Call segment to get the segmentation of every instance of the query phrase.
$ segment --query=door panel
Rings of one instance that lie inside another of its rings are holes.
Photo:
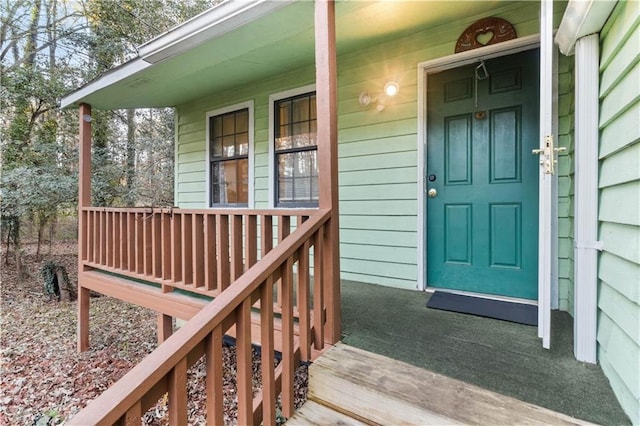
[[[428,79],[427,105],[428,111],[427,188],[436,190],[435,197],[427,197],[427,280],[428,286],[531,299],[537,298],[538,192],[538,166],[536,157],[527,154],[538,145],[538,62],[537,49],[485,62],[489,78],[476,81],[475,64],[430,75]]]

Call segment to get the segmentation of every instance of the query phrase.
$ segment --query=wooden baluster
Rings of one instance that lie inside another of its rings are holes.
[[[229,272],[230,268],[229,259],[229,219],[228,215],[218,215],[216,221],[217,228],[216,232],[217,236],[218,253],[217,262],[217,270],[218,276],[217,280],[220,292],[227,288],[230,282],[230,276]]]
[[[292,282],[293,266],[293,260],[291,256],[283,266],[281,279],[282,289],[282,359],[283,366],[282,379],[282,410],[285,417],[291,417],[294,412],[294,372],[295,368],[294,361],[294,349],[293,345],[294,341],[293,314],[293,286]]]
[[[263,426],[275,425],[276,411],[275,413],[276,390],[275,386],[274,359],[273,308],[273,277],[270,276],[261,287],[261,294],[260,298],[261,310],[260,314],[261,342],[262,391],[263,401],[262,405],[263,419]]]
[[[111,232],[112,238],[111,243],[112,263],[111,267],[118,268],[119,266],[119,219],[118,217],[120,212],[114,211],[112,213],[112,225]]]
[[[143,412],[142,414],[142,406],[141,401],[137,401],[126,413],[122,419],[121,424],[128,426],[133,426],[133,425],[137,426],[141,424]]]
[[[174,425],[187,425],[187,358],[184,358],[176,364],[168,376],[169,410],[169,424]]]
[[[204,262],[205,264],[204,255],[204,216],[201,214],[193,214],[193,235],[192,239],[193,243],[193,282],[196,287],[200,287],[204,286]]]
[[[193,235],[192,226],[193,225],[192,218],[193,214],[184,214],[182,222],[182,248],[183,252],[182,263],[183,270],[182,275],[182,280],[185,285],[189,285],[193,283],[193,244],[192,239]]]
[[[261,228],[261,257],[263,258],[273,247],[273,217],[269,215],[263,215],[261,218],[262,227]]]
[[[153,213],[152,211],[149,213],[141,213],[143,220],[144,249],[144,274],[147,276],[153,276],[153,240],[152,236],[153,232],[152,223]]]
[[[291,223],[290,216],[280,216],[278,219],[278,245],[289,235]],[[282,309],[282,283],[280,279],[277,284],[276,291],[276,304],[278,308]]]
[[[182,216],[179,212],[174,212],[173,216],[171,237],[172,243],[172,256],[171,269],[172,273],[171,280],[174,284],[182,280],[182,267],[181,263],[182,257],[182,249],[181,245],[182,241],[181,235],[182,225],[181,227]]]
[[[106,265],[107,263],[106,226],[107,219],[106,217],[106,211],[101,211],[100,230],[100,265]]]
[[[120,215],[119,237],[120,253],[120,265],[121,269],[126,270],[128,266],[128,257],[127,252],[128,242],[129,236],[127,230],[127,212],[121,212]]]
[[[136,257],[135,232],[136,228],[135,221],[135,212],[127,212],[128,229],[128,233],[127,237],[128,245],[128,271],[135,272],[136,268]]]
[[[306,362],[311,360],[311,352],[310,347],[311,343],[309,334],[310,326],[309,297],[310,282],[309,281],[309,249],[310,245],[309,240],[305,242],[298,252],[298,276],[297,299],[297,304],[299,320],[299,334],[301,355],[301,359]]]
[[[314,349],[321,350],[324,346],[324,315],[323,310],[324,306],[323,299],[323,277],[324,273],[323,256],[324,234],[324,225],[317,230],[314,236],[314,269],[313,290],[314,294],[313,301],[313,313],[314,335]]]
[[[121,235],[121,218],[122,212],[118,211],[113,213],[114,220],[113,227],[113,256],[114,260],[113,264],[114,268],[119,269],[121,268],[121,246],[122,242]]]
[[[206,367],[207,423],[213,425],[222,425],[224,422],[224,410],[223,403],[224,399],[223,388],[224,359],[222,353],[222,343],[223,335],[221,326],[217,326],[208,336],[206,342]]]
[[[86,226],[87,226],[87,243],[86,247],[87,251],[87,259],[90,263],[94,261],[94,254],[95,240],[94,236],[95,228],[95,217],[93,211],[86,211],[87,217],[88,218]]]
[[[234,281],[243,274],[243,258],[242,235],[242,215],[232,215],[231,240],[231,271],[232,281]]]
[[[105,260],[104,264],[109,267],[112,266],[112,243],[113,238],[112,227],[113,229],[112,222],[112,212],[108,211],[105,211],[105,242],[106,240]]]
[[[253,215],[247,215],[245,219],[245,261],[247,270],[256,263],[257,259],[257,216]]]
[[[252,380],[252,355],[251,332],[251,297],[247,297],[236,310],[236,344],[237,376],[237,393],[238,397],[237,420],[239,425],[247,425],[253,423],[253,403]]]
[[[169,212],[164,212],[160,214],[162,218],[161,225],[162,253],[162,280],[164,281],[172,279],[172,214]]]
[[[162,240],[161,233],[162,217],[163,213],[160,211],[154,211],[152,218],[152,230],[153,228],[152,237],[152,273],[154,278],[162,278]]]
[[[159,312],[157,315],[157,329],[158,327],[157,336],[158,346],[162,343],[167,339],[173,334],[173,318],[170,316]]]
[[[216,287],[217,269],[216,252],[216,223],[215,216],[208,213],[205,217],[204,229],[205,235],[204,249],[205,253],[204,267],[205,269],[204,279],[205,277],[205,290],[214,290]]]
[[[144,237],[144,213],[136,213],[135,217],[136,237],[136,273],[141,275],[144,274],[145,259],[144,256],[144,248],[145,244]]]

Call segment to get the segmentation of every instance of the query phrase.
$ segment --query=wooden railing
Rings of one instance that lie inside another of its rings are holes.
[[[161,284],[165,292],[177,288],[214,297],[226,288],[289,234],[293,229],[318,210],[292,210],[202,209],[114,208],[89,207],[81,209],[84,238],[84,244],[79,253],[82,263],[86,266]]]
[[[310,270],[313,265],[315,283],[322,283],[324,237],[330,215],[330,210],[315,210],[313,214],[247,271],[132,370],[68,422],[73,425],[125,423],[139,425],[144,412],[168,392],[169,423],[177,425],[187,424],[187,369],[204,355],[206,366],[206,380],[207,398],[206,415],[208,424],[223,424],[223,372],[222,344],[223,336],[231,327],[235,327],[237,369],[236,377],[238,404],[238,424],[276,424],[276,396],[281,395],[282,412],[286,418],[294,412],[294,370],[299,359],[309,360],[325,348],[323,330],[326,316],[335,308],[325,304],[322,285],[311,286]],[[252,332],[251,321],[252,309],[260,304],[260,327],[262,388],[254,398],[252,386]],[[281,362],[274,368],[275,339],[274,325],[277,321],[280,325]],[[274,294],[277,281],[281,283],[282,309],[281,315],[274,315]],[[294,320],[294,304],[298,306],[299,318]],[[139,265],[140,261],[134,259],[134,264]],[[299,331],[294,335],[294,325]],[[294,295],[294,284],[298,289]]]

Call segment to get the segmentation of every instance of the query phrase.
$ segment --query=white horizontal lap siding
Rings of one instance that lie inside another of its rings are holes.
[[[599,258],[598,325],[598,358],[623,408],[634,424],[640,423],[640,125],[640,2],[619,2],[601,33],[600,135],[599,216],[599,238],[603,243],[604,249]]]

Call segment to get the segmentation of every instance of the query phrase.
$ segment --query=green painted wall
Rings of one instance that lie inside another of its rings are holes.
[[[574,175],[574,98],[574,56],[559,55],[558,72],[558,145],[567,148],[566,155],[559,156],[558,161],[558,273],[558,281],[559,309],[573,314],[574,296],[573,288],[574,276],[574,242],[573,238],[574,228],[574,210],[573,205],[574,185],[573,181]]]
[[[634,424],[640,424],[640,65],[640,1],[619,2],[601,33],[600,133],[599,208],[599,238],[604,244],[604,250],[599,257],[598,318],[598,359],[624,409]]]
[[[417,63],[452,54],[457,38],[466,27],[484,16],[471,16],[467,19],[379,43],[368,48],[338,57],[339,161],[339,179],[341,226],[341,278],[413,289],[417,284],[417,192]],[[176,164],[176,203],[181,207],[204,207],[206,198],[205,187],[205,115],[207,111],[252,99],[255,105],[255,207],[268,207],[268,98],[270,94],[314,83],[314,67],[308,66],[220,93],[205,95],[195,102],[178,107],[178,142]],[[513,23],[520,37],[538,32],[539,2],[524,2],[498,8],[491,15],[501,17]],[[380,91],[388,79],[400,83],[400,93],[382,112],[361,106],[357,100],[362,91]],[[564,3],[557,3],[555,18],[558,25],[564,9]]]

